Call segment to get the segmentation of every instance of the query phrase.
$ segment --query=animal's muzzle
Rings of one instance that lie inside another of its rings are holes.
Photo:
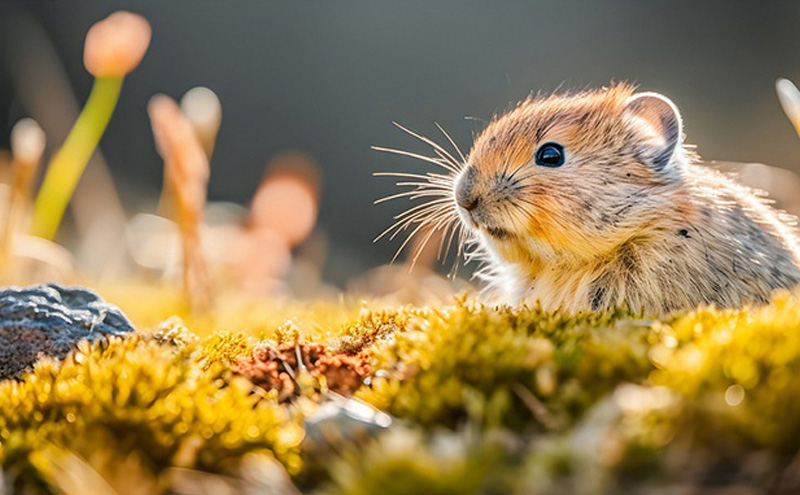
[[[475,190],[476,175],[477,175],[473,167],[468,167],[461,175],[457,182],[455,190],[455,198],[458,205],[468,211],[468,212],[473,210],[478,206],[480,199]]]

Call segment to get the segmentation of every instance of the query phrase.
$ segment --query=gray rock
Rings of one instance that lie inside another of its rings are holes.
[[[86,288],[53,284],[45,284],[31,287],[8,287],[0,290],[0,379],[17,377],[23,372],[30,369],[39,357],[44,355],[62,359],[82,340],[94,341],[109,335],[121,336],[134,331],[133,326],[119,308],[103,301],[98,294]]]

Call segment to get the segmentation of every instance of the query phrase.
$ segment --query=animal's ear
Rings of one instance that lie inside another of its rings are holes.
[[[626,103],[624,113],[624,119],[634,134],[638,143],[637,150],[643,160],[659,170],[666,168],[674,156],[681,148],[683,136],[682,132],[682,121],[679,111],[672,101],[660,94],[651,92],[646,92],[633,95]]]

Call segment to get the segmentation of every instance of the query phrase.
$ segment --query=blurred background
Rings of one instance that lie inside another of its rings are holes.
[[[774,82],[780,76],[800,82],[800,3],[793,1],[575,1],[307,1],[303,2],[187,0],[153,1],[86,0],[60,1],[2,0],[0,14],[0,148],[9,149],[12,126],[22,117],[34,117],[48,135],[44,161],[62,143],[93,84],[81,61],[86,29],[116,9],[141,13],[152,25],[152,43],[140,66],[125,79],[119,103],[86,174],[58,239],[67,246],[97,214],[115,212],[126,219],[128,245],[131,235],[158,237],[158,220],[136,215],[157,213],[164,175],[147,112],[148,100],[158,92],[178,99],[197,85],[212,89],[221,102],[222,119],[210,162],[206,223],[258,222],[254,198],[269,170],[301,170],[300,180],[313,197],[308,217],[316,221],[311,232],[289,246],[294,260],[308,260],[309,270],[332,287],[343,287],[372,268],[388,264],[399,242],[371,242],[406,205],[402,202],[374,205],[373,201],[396,190],[391,180],[372,177],[373,171],[430,171],[426,164],[369,150],[374,144],[428,153],[424,146],[391,125],[393,120],[432,137],[439,122],[464,149],[492,116],[532,92],[602,86],[612,81],[629,81],[672,97],[684,115],[688,139],[707,160],[763,163],[795,173],[800,172],[800,144],[775,95]],[[97,249],[73,248],[84,267],[119,246],[112,236]],[[775,188],[770,169],[758,166],[743,169],[760,187]],[[783,198],[800,197],[796,179],[777,170]],[[163,269],[163,261],[148,261],[148,248],[136,245],[129,247],[137,264]],[[245,249],[253,260],[269,241],[262,238]],[[235,256],[228,243],[222,241],[215,257]],[[280,194],[264,194],[264,203],[282,203]],[[307,279],[310,275],[302,270],[292,276]]]

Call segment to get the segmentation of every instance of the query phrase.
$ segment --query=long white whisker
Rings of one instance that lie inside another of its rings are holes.
[[[437,218],[442,215],[451,214],[443,208],[425,212],[421,212],[412,218],[409,218],[400,220],[402,223],[397,229],[388,239],[392,240],[397,237],[400,233],[408,228],[415,223],[426,223],[432,218]]]
[[[444,249],[444,253],[442,258],[442,262],[444,263],[452,245],[453,240],[461,225],[456,215],[454,222],[450,225],[452,226],[448,239],[447,237],[447,243]]]
[[[395,154],[417,159],[431,163],[446,169],[454,173],[458,172],[455,167],[451,164],[439,159],[419,154],[401,150],[390,148],[376,146],[372,146],[371,149],[378,151]]]
[[[407,128],[396,122],[393,122],[393,124],[405,132],[431,146],[434,150],[438,150],[446,156],[450,164],[454,165],[457,169],[460,163],[443,147],[430,139],[423,136]]]
[[[399,214],[393,218],[397,221],[379,235],[373,242],[375,242],[396,228],[399,229],[391,236],[391,240],[401,231],[417,220],[436,213],[438,210],[446,208],[446,205],[430,204],[433,202],[429,202],[414,207]]]
[[[453,173],[457,173],[461,171],[462,165],[459,163],[453,163],[450,160],[445,154],[437,149],[433,149],[434,153],[443,161],[447,161],[448,163],[452,163],[452,165],[453,169]]]
[[[467,231],[462,227],[459,231],[459,238],[457,255],[460,256],[465,253],[465,248],[469,235]]]
[[[406,217],[411,214],[419,211],[431,209],[448,207],[448,203],[450,203],[450,198],[443,198],[429,201],[412,207],[392,217],[396,219],[401,219]]]
[[[464,155],[461,150],[449,134],[444,129],[440,124],[435,122],[436,127],[438,128],[454,148],[461,159],[462,168],[464,163],[466,163],[466,159]]]
[[[399,172],[377,172],[372,175],[378,177],[411,177],[423,180],[421,183],[435,183],[446,184],[450,185],[455,183],[455,179],[452,175],[448,175],[431,172],[424,174],[418,174]]]
[[[440,243],[440,249],[439,258],[443,255],[442,262],[444,263],[449,252],[455,231],[459,229],[460,223],[458,215],[453,207],[448,223],[443,228],[443,232],[442,239]]]
[[[440,197],[444,196],[445,191],[425,190],[414,190],[412,191],[406,191],[381,198],[374,201],[373,204],[378,204],[400,198],[407,197],[411,200],[417,199],[423,197]]]
[[[439,220],[440,216],[437,215],[433,217],[429,217],[421,221],[418,225],[406,238],[403,242],[395,255],[392,260],[392,264],[394,262],[405,247],[418,232],[435,221]]]
[[[423,189],[427,190],[431,189],[442,190],[446,190],[452,192],[453,186],[452,184],[448,183],[431,182],[427,183],[415,182],[407,182],[397,182],[395,185],[399,187],[413,187],[417,188],[421,190]]]
[[[453,220],[451,215],[446,215],[441,218],[434,226],[430,228],[428,232],[417,249],[415,254],[412,259],[411,265],[410,269],[414,267],[419,257],[422,253],[425,247],[433,235],[441,229],[442,225]]]
[[[428,224],[424,221],[419,223],[417,227],[407,236],[391,260],[391,263],[394,263],[398,257],[405,247],[418,232]]]
[[[428,180],[424,182],[407,182],[397,183],[396,185],[437,185],[444,186],[453,187],[454,183],[453,177],[445,176],[441,176],[436,174],[432,174],[427,176]]]
[[[439,208],[425,212],[420,212],[412,218],[409,218],[401,220],[402,224],[388,239],[393,240],[401,232],[409,227],[414,223],[419,223],[424,224],[429,223],[443,216],[452,216],[453,212],[448,208]]]
[[[394,184],[398,187],[409,188],[405,190],[405,192],[422,191],[437,191],[452,198],[454,186],[450,184],[432,181],[427,183],[423,183],[415,181],[401,181]]]
[[[394,172],[375,172],[372,176],[379,177],[394,177],[413,178],[423,180],[429,183],[433,177],[433,179],[449,178],[449,176],[441,176],[437,174],[428,173],[428,175],[416,174],[412,173]]]
[[[446,262],[452,246],[456,244],[455,262],[450,274],[455,277],[462,255],[467,262],[475,255],[475,240],[460,220],[454,198],[455,182],[466,165],[466,157],[450,134],[440,124],[435,123],[436,127],[446,139],[454,152],[426,137],[394,121],[398,128],[431,147],[433,155],[425,155],[392,148],[373,146],[374,150],[404,156],[433,164],[446,170],[447,172],[408,173],[402,172],[379,172],[372,174],[377,177],[392,177],[400,179],[394,185],[408,189],[374,200],[375,204],[406,198],[412,201],[419,200],[423,201],[394,216],[393,224],[375,238],[375,242],[387,236],[390,241],[403,234],[405,237],[391,260],[393,264],[410,243],[414,242],[413,253],[409,254],[410,269],[414,267],[434,237],[438,235],[437,257]]]

